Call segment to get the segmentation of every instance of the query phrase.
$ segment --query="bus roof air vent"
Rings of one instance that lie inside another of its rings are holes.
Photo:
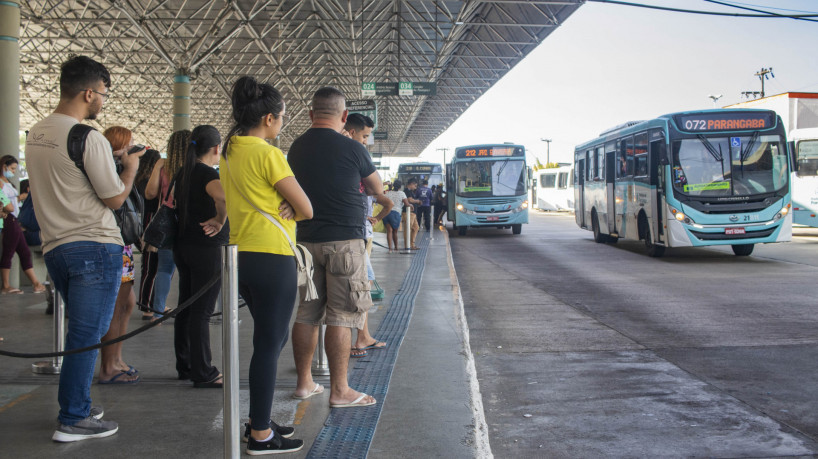
[[[639,120],[637,121],[629,121],[616,126],[602,132],[599,136],[602,137],[620,130],[637,125],[645,121]]]

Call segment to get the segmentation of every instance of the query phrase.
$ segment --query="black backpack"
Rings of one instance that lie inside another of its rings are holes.
[[[121,208],[113,211],[125,245],[139,244],[143,231],[144,209],[144,200],[136,187],[134,185]],[[69,156],[78,168],[88,177],[84,167],[83,155],[87,138],[93,127],[82,124],[75,124],[69,132],[67,146]]]

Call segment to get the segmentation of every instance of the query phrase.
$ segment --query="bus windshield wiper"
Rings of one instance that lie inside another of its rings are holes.
[[[710,141],[705,137],[702,134],[696,135],[707,150],[716,161],[722,162],[723,158],[722,154],[718,151],[717,151]]]
[[[754,147],[759,137],[759,131],[755,131],[752,135],[747,144],[746,148],[741,153],[740,160],[742,164],[749,157],[750,153]]]

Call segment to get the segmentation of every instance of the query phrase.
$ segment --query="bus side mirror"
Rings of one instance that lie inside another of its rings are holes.
[[[532,169],[531,167],[527,167],[527,180],[530,182],[532,180],[533,176]]]

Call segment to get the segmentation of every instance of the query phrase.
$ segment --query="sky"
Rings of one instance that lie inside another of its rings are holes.
[[[760,91],[761,83],[755,73],[764,68],[772,68],[774,77],[765,81],[765,93],[771,95],[790,91],[818,92],[818,58],[814,55],[818,41],[818,23],[788,19],[739,18],[696,15],[590,2],[583,5],[533,51],[479,99],[416,158],[382,158],[382,164],[393,168],[387,175],[393,174],[400,163],[417,161],[444,162],[442,148],[448,148],[447,161],[456,147],[470,144],[514,142],[527,147],[530,164],[536,159],[546,163],[547,145],[541,138],[551,139],[550,158],[552,162],[571,162],[574,146],[598,136],[600,132],[627,121],[649,119],[668,113],[714,107],[709,95],[722,95],[718,107],[743,101],[742,91]],[[818,0],[730,0],[735,4],[761,8],[783,14],[818,13]],[[631,0],[640,3],[699,10],[743,12],[699,0]]]

